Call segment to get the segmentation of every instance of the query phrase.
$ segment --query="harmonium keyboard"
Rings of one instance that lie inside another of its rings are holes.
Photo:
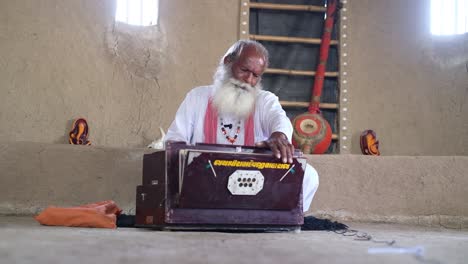
[[[307,158],[301,156],[301,151],[295,150],[293,164],[285,163],[273,156],[271,150],[244,146],[203,144],[189,145],[182,142],[167,142],[164,150],[144,155],[142,185],[137,186],[136,205],[136,226],[168,230],[212,230],[297,231],[303,223],[302,192],[302,185]]]

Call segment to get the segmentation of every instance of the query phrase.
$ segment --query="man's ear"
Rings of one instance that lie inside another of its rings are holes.
[[[224,65],[228,64],[229,62],[229,56],[225,56],[223,61]]]
[[[226,65],[232,62],[233,61],[233,57],[230,53],[230,55],[225,56],[223,61],[224,65]]]

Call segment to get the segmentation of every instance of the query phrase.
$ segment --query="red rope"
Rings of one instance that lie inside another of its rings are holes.
[[[333,30],[334,18],[336,14],[337,0],[328,0],[327,2],[326,19],[324,25],[324,30],[321,43],[320,48],[319,62],[317,68],[312,93],[313,95],[308,109],[310,113],[320,113],[319,106],[324,80],[325,74],[326,65],[328,57],[330,43],[332,30]]]

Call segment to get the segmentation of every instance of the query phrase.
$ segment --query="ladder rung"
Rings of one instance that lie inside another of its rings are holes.
[[[304,102],[286,101],[280,101],[280,104],[284,107],[309,107],[310,102]],[[334,103],[320,103],[319,106],[319,108],[324,109],[338,109],[339,107],[339,105]]]
[[[271,68],[267,68],[264,73],[275,74],[295,75],[304,76],[315,76],[316,72],[314,71],[307,71],[295,70],[283,69]],[[325,72],[325,76],[328,77],[336,77],[338,76],[338,72]]]
[[[296,43],[321,44],[321,39],[319,38],[310,38],[290,37],[277,36],[263,35],[254,35],[252,34],[249,36],[252,40],[269,41],[285,42]],[[339,42],[336,40],[331,40],[329,45],[335,45]]]
[[[250,8],[263,9],[283,10],[300,11],[321,12],[326,12],[326,7],[321,6],[307,5],[299,5],[281,4],[267,3],[249,2]]]

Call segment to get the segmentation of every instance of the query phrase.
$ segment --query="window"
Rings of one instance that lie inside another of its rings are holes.
[[[468,32],[468,0],[431,0],[431,33],[435,35],[447,35],[462,34]]]
[[[157,25],[158,16],[158,12],[159,0],[117,0],[116,21],[123,22],[128,24],[142,26],[146,26]]]

